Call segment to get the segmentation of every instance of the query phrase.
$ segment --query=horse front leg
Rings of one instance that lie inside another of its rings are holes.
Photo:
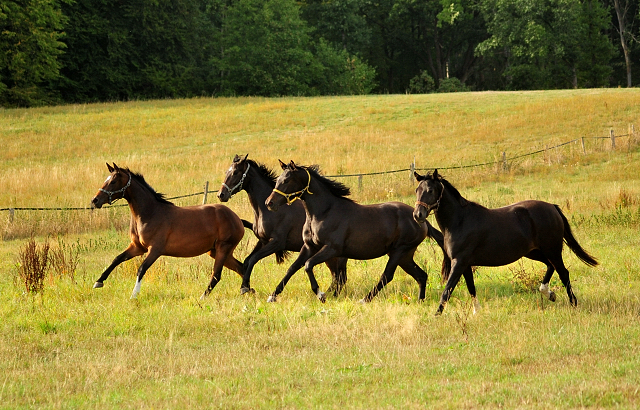
[[[393,279],[395,272],[403,253],[397,252],[389,255],[389,259],[381,277],[379,281],[375,287],[359,302],[361,303],[367,303],[371,301],[386,285],[388,283]]]
[[[126,250],[117,256],[101,275],[97,280],[93,286],[93,288],[100,288],[104,286],[103,282],[107,279],[111,272],[120,264],[133,258],[133,257],[143,255],[145,252],[145,250],[140,248],[132,243],[126,248]]]
[[[258,243],[250,255],[245,260],[243,264],[244,269],[243,280],[241,288],[241,294],[249,292],[254,292],[250,285],[250,279],[253,268],[257,262],[279,250],[284,249],[285,245],[282,241],[271,238],[265,246],[262,242],[258,242]]]
[[[337,250],[328,245],[324,245],[318,252],[307,260],[305,264],[305,270],[308,276],[310,283],[312,291],[318,298],[322,303],[326,303],[326,297],[325,293],[320,291],[319,287],[313,272],[313,268],[318,264],[322,263],[332,258],[337,255]]]
[[[467,266],[467,268],[463,271],[463,275],[465,280],[468,291],[472,298],[473,304],[473,313],[476,314],[479,312],[480,308],[479,301],[478,303],[475,285],[473,276],[473,272],[471,266]]]
[[[328,289],[326,293],[333,292],[335,298],[341,293],[342,289],[346,283],[347,279],[347,263],[348,259],[341,257],[335,257],[326,261],[325,263],[332,275],[332,282]]]
[[[135,285],[130,299],[135,299],[139,293],[141,289],[141,281],[144,276],[146,272],[157,259],[162,255],[162,251],[157,247],[150,247],[149,252],[147,256],[139,268],[137,274],[136,284]]]
[[[284,289],[284,288],[290,279],[305,263],[313,254],[313,251],[305,244],[304,244],[296,260],[292,264],[287,271],[285,276],[277,286],[274,292],[268,297],[267,302],[277,302],[277,297]]]
[[[440,300],[440,304],[436,313],[436,317],[437,316],[441,315],[443,311],[445,306],[449,300],[452,293],[460,279],[465,270],[470,267],[466,264],[460,263],[458,259],[451,259],[451,271]]]

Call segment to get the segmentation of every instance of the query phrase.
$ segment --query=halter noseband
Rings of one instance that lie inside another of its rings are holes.
[[[129,174],[129,179],[126,185],[122,188],[118,190],[114,191],[108,191],[102,188],[99,189],[100,192],[106,193],[109,197],[108,201],[109,205],[110,205],[115,202],[124,197],[124,193],[129,187],[130,187],[132,178],[131,174]],[[119,193],[123,194],[121,198],[117,198],[113,201],[112,196]]]
[[[428,217],[432,211],[437,211],[439,208],[443,193],[445,189],[443,184],[439,181],[441,185],[441,192],[438,199],[434,204],[430,205],[424,202],[417,200],[415,206],[421,205],[427,209],[427,213],[426,217]]]
[[[250,167],[250,163],[247,163],[247,168],[245,172],[243,174],[239,182],[232,188],[231,188],[223,182],[222,185],[224,187],[229,191],[230,197],[230,198],[235,194],[234,191],[240,192],[242,190],[242,186],[245,179],[249,171]]]
[[[274,188],[273,191],[274,192],[284,196],[287,201],[287,205],[290,205],[297,200],[301,198],[305,191],[311,195],[314,194],[309,190],[311,179],[309,171],[305,168],[304,168],[308,175],[308,183],[306,187],[299,191],[294,192],[289,194],[287,194],[279,190]],[[292,200],[291,197],[295,197]],[[294,196],[297,195],[299,196]]]

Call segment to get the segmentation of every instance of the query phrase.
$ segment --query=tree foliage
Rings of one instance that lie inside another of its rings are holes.
[[[634,19],[640,8],[629,0],[189,0],[1,0],[0,5],[0,103],[4,106],[25,106],[57,102],[80,102],[227,95],[281,96],[286,95],[323,95],[501,89],[538,89],[627,85],[632,76],[631,71],[639,69]]]

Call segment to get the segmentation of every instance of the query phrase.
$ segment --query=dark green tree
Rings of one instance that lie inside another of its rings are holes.
[[[46,104],[53,101],[47,91],[48,82],[58,77],[61,65],[58,58],[63,51],[65,45],[61,41],[65,19],[60,8],[60,0],[3,0],[0,4],[0,106],[26,106]]]

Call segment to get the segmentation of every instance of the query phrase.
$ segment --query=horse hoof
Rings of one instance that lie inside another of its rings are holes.
[[[95,282],[93,286],[94,289],[101,288],[104,286],[103,282]]]
[[[556,296],[554,292],[550,292],[549,295],[549,299],[551,302],[555,302],[556,300]]]
[[[274,295],[270,295],[267,300],[267,303],[273,303],[277,302],[277,297]]]
[[[200,301],[204,301],[207,295],[204,293],[203,293],[199,299]]]
[[[326,301],[326,297],[324,292],[318,291],[317,296],[319,300],[323,303],[327,302]]]
[[[359,300],[359,302],[358,303],[362,305],[366,304],[368,303],[366,299],[362,298],[364,299]]]
[[[241,295],[243,295],[247,293],[255,294],[255,290],[252,288],[248,288],[244,287],[242,288],[241,289]]]

